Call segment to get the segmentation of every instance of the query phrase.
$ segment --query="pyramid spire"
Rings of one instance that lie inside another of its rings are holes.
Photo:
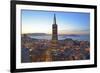
[[[56,24],[56,15],[54,13],[54,23],[52,24]]]

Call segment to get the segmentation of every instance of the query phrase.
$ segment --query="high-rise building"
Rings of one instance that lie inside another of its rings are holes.
[[[58,39],[58,35],[57,30],[58,32],[57,28],[56,19],[56,15],[54,13],[54,19],[52,27],[52,39],[53,41],[57,41]]]
[[[52,46],[51,44],[52,50],[57,50],[58,44],[58,27],[56,21],[56,15],[54,13],[54,16],[52,28]]]

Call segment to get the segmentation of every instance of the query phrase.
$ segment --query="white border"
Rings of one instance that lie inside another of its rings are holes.
[[[79,65],[83,65],[94,64],[94,10],[92,9],[76,8],[64,7],[56,7],[46,6],[42,6],[28,5],[18,5],[17,3],[16,8],[16,67],[17,69],[28,68],[32,68],[47,67],[62,66],[68,66]],[[61,61],[57,62],[41,62],[37,63],[39,62],[35,63],[37,62],[33,63],[21,63],[21,32],[20,34],[21,30],[20,27],[21,29],[21,22],[20,24],[21,20],[21,16],[20,18],[21,14],[21,9],[34,10],[40,10],[53,11],[57,11],[72,12],[87,12],[85,13],[89,12],[90,14],[90,43],[91,41],[90,46],[90,60],[86,60],[74,61],[67,61],[59,62]]]

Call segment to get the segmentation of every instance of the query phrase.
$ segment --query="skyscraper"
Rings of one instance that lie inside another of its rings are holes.
[[[57,41],[58,39],[57,27],[56,20],[56,15],[54,13],[54,19],[52,27],[52,39],[53,41]]]
[[[56,21],[56,15],[54,13],[54,16],[52,28],[52,49],[57,49],[58,41],[58,27]]]

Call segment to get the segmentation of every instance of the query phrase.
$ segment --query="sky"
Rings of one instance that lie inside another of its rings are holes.
[[[54,13],[56,16],[56,22],[58,26],[58,34],[89,34],[90,30],[90,15],[89,13],[75,12],[58,12],[46,11],[42,11],[26,10],[21,10],[21,18],[22,22],[21,20],[22,28],[22,33],[44,33],[51,34],[52,32],[52,26],[54,18]]]

